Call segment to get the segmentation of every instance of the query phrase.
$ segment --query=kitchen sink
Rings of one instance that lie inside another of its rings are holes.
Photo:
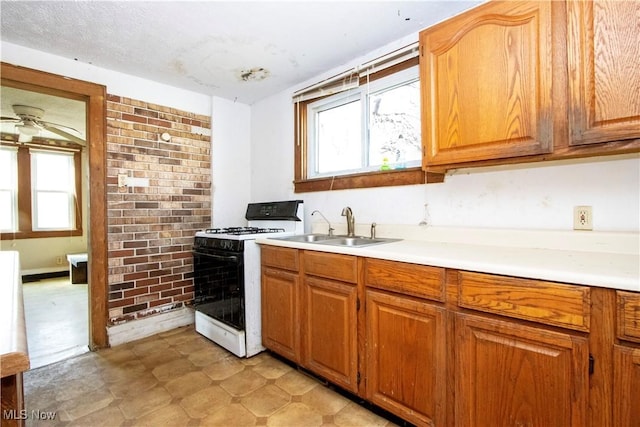
[[[329,239],[335,239],[337,236],[332,236],[320,234],[306,234],[302,235],[297,235],[279,238],[275,239],[281,240],[297,242],[315,243],[318,242],[325,241]]]
[[[276,239],[280,240],[307,243],[314,243],[335,246],[360,247],[395,242],[402,239],[384,238],[372,238],[360,236],[351,237],[347,236],[333,236],[318,234],[305,234],[303,235],[297,235],[279,238]]]
[[[330,240],[326,240],[320,243],[329,245],[342,246],[358,247],[388,243],[398,241],[401,239],[379,238],[357,237],[342,237]]]

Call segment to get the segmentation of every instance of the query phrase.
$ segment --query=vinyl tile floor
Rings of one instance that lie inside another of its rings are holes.
[[[192,326],[176,329],[115,347],[88,353],[26,372],[24,376],[26,426],[234,426],[391,426],[395,424],[324,385],[316,379],[265,352],[250,358],[238,358],[195,332]]]

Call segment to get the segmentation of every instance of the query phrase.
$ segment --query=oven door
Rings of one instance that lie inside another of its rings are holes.
[[[222,322],[238,330],[244,330],[245,326],[244,268],[243,253],[207,249],[206,253],[194,251],[194,307],[197,311]]]

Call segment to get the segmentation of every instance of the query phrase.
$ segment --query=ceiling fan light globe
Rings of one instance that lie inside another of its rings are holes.
[[[19,125],[15,125],[19,133],[30,136],[34,136],[38,134],[40,130],[36,127],[31,125],[25,125],[21,124]]]

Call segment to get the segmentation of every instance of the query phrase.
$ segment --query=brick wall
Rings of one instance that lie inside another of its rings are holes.
[[[195,232],[211,225],[211,163],[210,158],[211,126],[209,117],[109,94],[107,109],[107,182],[109,323],[114,324],[181,307],[193,301],[193,261],[191,251]],[[149,179],[149,187],[118,187],[118,174]],[[172,135],[169,142],[163,141],[160,136],[164,131]]]

